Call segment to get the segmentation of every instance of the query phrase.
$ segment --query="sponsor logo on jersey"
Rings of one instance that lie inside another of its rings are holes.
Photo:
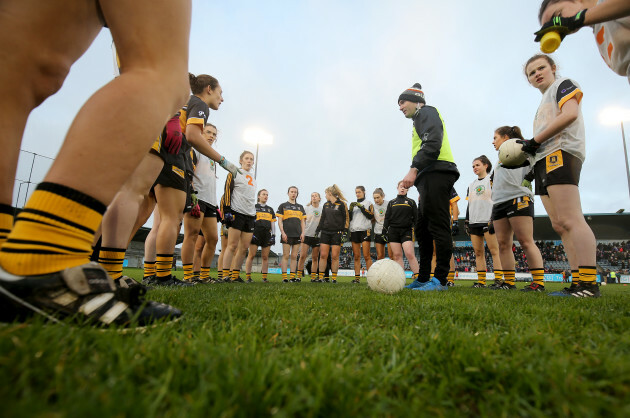
[[[484,193],[486,189],[484,185],[480,185],[475,188],[475,191],[478,196],[483,194]]]

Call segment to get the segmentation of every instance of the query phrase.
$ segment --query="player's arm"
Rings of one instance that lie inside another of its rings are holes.
[[[453,221],[457,221],[457,220],[459,216],[458,200],[453,201],[451,202],[452,212],[452,217]]]
[[[205,139],[202,134],[202,126],[198,124],[187,124],[185,132],[187,141],[189,142],[191,146],[204,155],[216,162],[222,167],[230,173],[235,174],[240,171],[238,167],[219,154]]]
[[[359,208],[367,219],[373,219],[374,217],[374,212],[373,205],[370,205],[369,208],[366,209],[362,204]]]
[[[348,209],[346,203],[342,201],[343,202],[341,202],[344,208],[344,214],[345,218],[344,225],[344,230],[348,231],[350,221],[350,217]]]
[[[417,206],[414,200],[413,199],[409,199],[409,202],[412,209],[412,225],[415,229],[415,227],[417,220]]]
[[[392,205],[393,200],[390,200],[387,206],[384,222],[384,231],[388,231],[387,230],[391,221]]]
[[[305,223],[306,215],[303,209],[302,211],[302,215],[300,219],[301,227],[301,231],[300,238],[302,242],[304,239],[306,227],[306,221]]]

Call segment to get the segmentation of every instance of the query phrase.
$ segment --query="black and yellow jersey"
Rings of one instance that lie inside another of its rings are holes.
[[[256,211],[255,228],[258,229],[262,229],[271,230],[272,223],[276,222],[276,216],[273,208],[267,205],[263,205],[257,202],[255,206]]]
[[[410,199],[405,195],[398,195],[396,198],[389,201],[384,222],[384,229],[387,230],[390,226],[396,228],[411,228],[415,226],[417,215],[417,206],[414,200]]]
[[[302,226],[301,221],[306,219],[306,213],[304,208],[301,204],[293,203],[287,201],[287,202],[281,204],[276,212],[277,217],[282,221],[282,228],[287,237],[300,237],[302,233]]]
[[[327,201],[323,206],[319,225],[316,230],[316,232],[324,231],[329,232],[334,232],[347,231],[350,222],[349,217],[348,208],[345,202],[339,199],[335,202],[331,202]]]

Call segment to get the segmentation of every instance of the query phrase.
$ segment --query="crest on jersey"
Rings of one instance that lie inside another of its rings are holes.
[[[316,210],[312,213],[314,213],[314,216],[319,216],[320,214],[320,212]]]
[[[384,210],[382,208],[378,210],[379,214],[382,215],[384,214]]]
[[[476,195],[480,195],[484,193],[486,189],[484,185],[480,185],[475,188]]]

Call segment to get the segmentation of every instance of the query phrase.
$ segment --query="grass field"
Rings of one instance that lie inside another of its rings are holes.
[[[264,285],[256,274],[257,283],[201,285],[193,288],[151,290],[148,297],[175,305],[186,313],[182,321],[140,333],[124,335],[111,331],[43,324],[38,322],[0,326],[1,416],[163,416],[167,417],[300,416],[630,416],[630,286],[610,285],[602,288],[602,298],[594,300],[554,298],[539,294],[469,288],[472,282],[462,282],[445,292],[418,292],[406,290],[391,296],[371,292],[365,284],[353,285],[344,277],[339,284],[281,284],[279,277],[272,277],[272,283]],[[128,268],[124,273],[139,279],[141,271]],[[548,289],[559,290],[561,284],[548,284]]]

